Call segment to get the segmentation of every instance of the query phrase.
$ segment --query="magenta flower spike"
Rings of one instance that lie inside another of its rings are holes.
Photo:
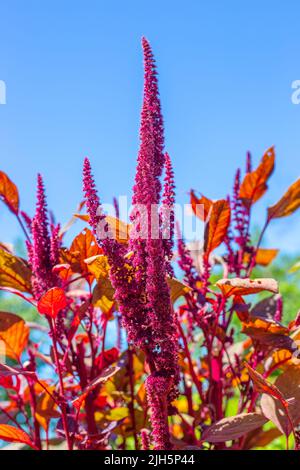
[[[171,449],[168,424],[168,409],[170,402],[177,396],[177,386],[179,379],[177,330],[167,281],[168,265],[171,255],[172,246],[163,241],[159,208],[161,193],[161,177],[166,164],[166,176],[164,196],[165,204],[172,208],[174,201],[174,185],[172,168],[169,156],[164,157],[163,150],[164,141],[163,122],[158,91],[155,63],[149,43],[143,38],[142,42],[144,54],[144,96],[141,116],[140,143],[133,196],[134,211],[131,217],[133,224],[142,228],[143,222],[147,224],[147,234],[143,237],[137,228],[135,235],[130,237],[129,250],[133,255],[125,259],[126,249],[113,238],[98,239],[99,245],[103,248],[110,266],[110,277],[122,317],[123,324],[127,331],[128,341],[145,352],[151,373],[146,382],[147,393],[150,406],[155,448]],[[83,183],[87,208],[93,230],[97,235],[97,225],[104,216],[99,214],[99,201],[89,162],[86,158],[84,164]],[[160,394],[166,398],[161,403]],[[171,223],[173,235],[174,218]],[[143,207],[143,214],[139,213]]]
[[[84,162],[83,171],[83,188],[85,195],[86,201],[86,205],[87,209],[90,219],[89,223],[93,229],[94,233],[96,233],[97,226],[100,220],[101,220],[101,216],[97,212],[100,208],[100,199],[99,199],[96,187],[91,171],[91,167],[89,159],[85,158]]]
[[[173,447],[170,441],[170,436],[168,424],[167,402],[166,395],[166,391],[170,385],[170,383],[166,377],[150,376],[146,380],[147,397],[151,413],[151,421],[153,429],[153,437],[155,445],[155,450],[169,450]]]
[[[171,265],[171,261],[173,256],[174,236],[175,212],[174,214],[175,195],[175,191],[174,174],[170,157],[168,153],[165,153],[165,171],[164,186],[162,200],[161,218],[162,220],[162,232],[163,240],[167,263],[167,268],[170,275],[174,277],[174,272]]]
[[[164,163],[163,146],[164,148],[164,132],[158,88],[155,62],[151,48],[147,40],[143,37],[142,42],[144,57],[144,93],[142,110],[141,115],[140,140],[141,141],[136,174],[133,200],[133,204],[159,204],[160,196],[161,185],[159,179],[162,174]],[[151,179],[149,177],[151,171]]]
[[[53,239],[51,243],[51,239],[49,233],[49,228],[47,206],[43,181],[41,175],[38,173],[37,184],[37,201],[36,212],[31,224],[32,244],[27,243],[29,258],[32,270],[32,282],[34,295],[36,299],[39,299],[42,294],[55,285],[55,277],[52,272],[53,263],[51,257],[51,244],[53,250]]]
[[[132,247],[135,253],[135,266],[141,269],[145,280],[145,290],[147,301],[148,315],[150,319],[152,351],[149,353],[154,370],[146,382],[147,395],[149,399],[154,440],[156,448],[166,449],[170,448],[168,425],[168,404],[176,395],[176,386],[179,380],[178,363],[178,345],[176,324],[171,304],[169,289],[166,278],[167,274],[166,256],[170,257],[170,251],[166,250],[160,226],[158,236],[153,236],[153,226],[159,219],[158,205],[160,201],[161,184],[160,179],[166,159],[168,185],[165,196],[168,204],[172,205],[174,197],[174,188],[171,164],[169,157],[165,158],[163,151],[164,140],[163,131],[163,122],[158,91],[155,63],[149,43],[143,37],[144,64],[145,68],[144,97],[142,110],[140,135],[141,141],[136,176],[136,184],[134,188],[133,204],[144,204],[147,208],[148,223],[146,240],[133,240]],[[161,394],[168,398],[164,404],[159,403]],[[159,381],[159,388],[152,385]],[[156,419],[160,415],[160,420]]]
[[[61,242],[59,234],[60,230],[60,224],[56,225],[52,225],[51,227],[50,248],[50,257],[52,266],[54,266],[59,263],[59,251],[61,246]]]

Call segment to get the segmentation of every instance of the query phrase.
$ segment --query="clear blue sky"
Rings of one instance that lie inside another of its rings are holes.
[[[0,78],[7,84],[7,105],[0,105],[0,122],[1,168],[19,185],[23,209],[32,214],[34,201],[35,177],[38,170],[44,175],[50,206],[61,221],[66,221],[81,198],[81,171],[83,158],[87,155],[91,158],[100,194],[104,201],[110,201],[114,195],[130,193],[133,182],[138,144],[138,131],[143,77],[140,39],[143,34],[150,40],[158,63],[160,88],[166,131],[166,148],[171,155],[175,166],[178,199],[181,203],[187,200],[187,192],[192,186],[212,198],[222,197],[231,186],[234,169],[244,163],[246,150],[251,150],[256,163],[267,147],[275,143],[277,152],[276,172],[271,180],[271,192],[260,202],[260,208],[273,203],[299,175],[300,149],[300,107],[291,103],[291,82],[300,78],[300,41],[299,30],[300,4],[298,0],[232,1],[196,1],[157,0],[105,1],[12,0],[1,3],[0,49]],[[274,222],[269,233],[269,243],[280,248],[294,249],[299,246],[300,212],[287,220]],[[18,232],[12,217],[1,204],[0,219],[2,241],[12,241]],[[264,211],[258,208],[256,221],[261,221]]]

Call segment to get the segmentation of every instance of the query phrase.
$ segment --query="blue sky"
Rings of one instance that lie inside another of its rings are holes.
[[[300,78],[299,1],[293,0],[286,2],[272,0],[244,2],[238,1],[156,1],[61,1],[13,0],[1,4],[0,49],[0,79],[5,81],[7,88],[7,104],[0,106],[1,169],[8,173],[20,188],[22,208],[32,214],[34,201],[35,179],[38,170],[44,175],[50,207],[54,210],[59,220],[66,221],[81,199],[81,171],[83,158],[87,155],[91,158],[101,198],[108,203],[114,195],[130,194],[134,176],[138,142],[138,131],[143,77],[140,39],[143,34],[150,40],[158,63],[160,88],[166,131],[166,147],[173,159],[176,177],[178,202],[187,202],[187,192],[192,187],[215,199],[224,196],[231,186],[235,167],[244,165],[246,151],[251,150],[256,164],[266,148],[275,144],[277,153],[276,171],[270,182],[271,189],[256,209],[256,222],[263,222],[265,206],[275,202],[289,185],[299,177],[300,147],[300,107],[291,103],[291,83]],[[300,211],[288,220],[274,221],[269,232],[269,244],[287,250],[299,249]],[[9,211],[0,205],[1,241],[13,241],[19,231]]]

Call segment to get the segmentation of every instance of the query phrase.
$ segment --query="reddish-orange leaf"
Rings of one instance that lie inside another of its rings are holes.
[[[114,238],[120,243],[126,244],[128,241],[131,228],[131,225],[124,222],[117,218],[110,216],[106,216],[105,219],[108,224],[109,230],[113,237]]]
[[[238,296],[242,296],[246,295],[255,294],[265,290],[275,293],[278,293],[278,283],[274,279],[268,278],[255,279],[243,278],[232,278],[230,279],[226,278],[218,281],[216,284],[222,292],[224,296],[228,297],[233,295]]]
[[[57,410],[57,407],[55,403],[50,394],[45,391],[36,399],[36,418],[45,431],[48,429],[50,420],[53,418],[59,418],[60,414]],[[49,393],[53,393],[55,391],[55,387],[54,386],[50,387],[46,387]]]
[[[19,197],[18,190],[16,186],[9,178],[4,172],[0,171],[0,197],[11,211],[15,214],[18,214],[19,208]]]
[[[296,211],[300,206],[300,177],[296,182],[291,185],[281,199],[274,205],[268,208],[268,220],[284,217],[289,215]]]
[[[88,270],[93,274],[98,282],[102,279],[107,278],[109,274],[109,269],[110,269],[107,258],[105,255],[97,255],[92,257],[85,260],[85,262],[88,266]]]
[[[18,291],[31,293],[31,271],[25,261],[18,257],[13,255],[7,251],[0,249],[0,287],[7,287],[17,289]]]
[[[260,163],[257,168],[253,171],[246,174],[240,188],[240,193],[239,195],[245,205],[249,207],[259,199],[261,198],[266,191],[268,187],[267,182],[272,173],[274,169],[275,155],[274,147],[270,147],[264,154]]]
[[[71,245],[69,252],[72,258],[73,256],[76,261],[74,262],[70,259],[65,260],[70,264],[72,269],[74,272],[87,273],[89,272],[85,260],[92,257],[103,253],[100,248],[97,244],[96,239],[93,234],[90,230],[86,228],[77,236],[76,236]]]
[[[266,418],[260,413],[254,412],[252,413],[244,413],[224,418],[221,420],[216,422],[209,427],[205,429],[201,437],[201,440],[210,442],[212,443],[223,442],[237,439],[242,436],[247,435],[251,431],[260,427],[267,422],[267,418]]]
[[[54,287],[46,292],[41,298],[38,303],[37,307],[40,314],[44,314],[51,317],[55,319],[58,313],[67,306],[67,301],[64,290],[58,287]]]
[[[289,402],[285,398],[283,394],[277,386],[268,381],[259,373],[252,368],[249,364],[245,363],[248,370],[250,376],[255,385],[258,392],[263,393],[278,399],[281,404],[283,408],[283,412],[285,413],[286,417],[291,429],[294,430],[293,422],[289,410]]]
[[[29,435],[22,430],[13,426],[5,424],[0,424],[0,440],[3,440],[9,442],[19,442],[27,445],[35,449],[36,449],[36,447],[32,441]]]
[[[211,207],[213,203],[213,201],[207,198],[203,195],[202,194],[200,198],[197,198],[193,190],[191,190],[190,195],[190,199],[192,208],[195,215],[199,217],[201,220],[206,221],[208,215]]]
[[[89,222],[89,220],[90,218],[88,214],[83,214],[75,213],[74,216],[75,217],[85,222]]]
[[[263,266],[268,266],[276,257],[279,251],[278,249],[267,249],[259,248],[256,254],[256,264]]]
[[[58,264],[53,267],[52,271],[60,277],[63,281],[67,281],[68,279],[72,274],[72,272],[70,264],[66,263],[62,263],[64,264]]]
[[[288,436],[293,429],[293,427],[298,425],[300,421],[300,409],[299,405],[300,395],[300,371],[298,366],[294,367],[289,365],[277,378],[274,385],[278,388],[288,404],[288,411],[289,417],[287,416],[285,404],[284,405],[273,397],[269,395],[264,394],[261,399],[261,406],[263,414],[277,426],[280,431]]]
[[[4,312],[0,312],[0,340],[4,342],[5,346],[5,355],[10,358],[19,360],[22,353],[26,346],[27,346],[29,334],[29,328],[26,324],[24,320],[18,316],[12,313]]]
[[[248,320],[249,318],[249,306],[240,295],[235,295],[234,298],[233,305],[238,317],[240,321],[244,322]]]
[[[131,227],[131,225],[124,222],[117,218],[108,215],[106,216],[105,217],[105,221],[108,225],[109,230],[112,236],[112,238],[114,238],[120,243],[126,244],[128,242],[129,238],[129,234]],[[83,221],[85,222],[89,222],[89,215],[87,214],[74,214],[74,217],[78,218]]]
[[[242,328],[241,332],[250,336],[252,340],[257,341],[262,345],[272,349],[273,350],[284,349],[292,351],[293,349],[293,342],[292,338],[288,336],[289,330],[280,324],[274,321],[258,318],[251,318],[251,317],[242,323]]]
[[[260,373],[255,370],[247,363],[244,364],[247,368],[250,376],[255,385],[257,391],[261,393],[265,393],[272,396],[276,398],[286,407],[288,406],[287,402],[278,388],[273,384],[265,379]]]
[[[267,266],[274,260],[277,255],[279,251],[278,249],[267,249],[259,248],[257,251],[255,259],[256,264],[259,265],[263,266]],[[245,253],[243,258],[243,262],[246,264],[250,262],[251,260],[252,255],[249,254],[251,253]]]
[[[213,203],[210,210],[207,222],[206,221],[204,240],[204,251],[207,256],[216,248],[221,244],[226,236],[230,221],[231,212],[229,203],[225,200],[218,200]]]

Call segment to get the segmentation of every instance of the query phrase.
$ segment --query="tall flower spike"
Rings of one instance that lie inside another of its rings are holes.
[[[49,233],[47,206],[43,181],[41,176],[39,173],[37,181],[37,201],[36,212],[31,224],[32,240],[32,245],[28,245],[28,253],[33,275],[32,276],[32,282],[34,294],[36,299],[39,299],[44,292],[55,285],[55,277],[52,272],[53,265],[51,259],[51,241]]]
[[[151,373],[146,385],[151,411],[153,431],[156,448],[167,449],[171,447],[169,436],[168,419],[168,405],[175,396],[179,375],[177,352],[178,346],[175,323],[166,276],[167,272],[166,267],[165,250],[160,231],[158,205],[160,201],[161,185],[160,180],[163,170],[165,158],[163,154],[164,139],[163,134],[163,122],[161,114],[154,59],[149,43],[143,38],[144,64],[145,68],[143,105],[141,116],[140,145],[133,197],[134,212],[131,216],[132,221],[136,222],[140,215],[136,207],[143,207],[143,222],[147,221],[147,234],[144,238],[139,234],[130,236],[129,249],[134,255],[130,258],[124,258],[125,253],[124,248],[115,240],[98,240],[108,258],[110,268],[110,277],[128,336],[128,341],[145,352]],[[88,159],[84,165],[84,187],[86,202],[91,224],[95,231],[99,218],[97,214],[99,202]],[[153,214],[159,230],[158,237],[152,237],[153,221]],[[165,396],[163,402],[159,399],[161,395]]]
[[[132,259],[132,263],[136,271],[136,279],[139,285],[140,295],[142,295],[146,287],[146,273],[147,265],[146,238],[151,236],[151,232],[154,228],[155,205],[159,205],[161,188],[160,178],[163,171],[164,161],[163,148],[164,144],[163,125],[158,89],[155,62],[151,48],[147,40],[143,38],[142,43],[144,58],[144,85],[143,102],[141,114],[140,139],[140,143],[132,202],[134,207],[131,217],[132,222],[137,230],[136,236],[130,240],[130,248],[134,255]],[[155,221],[156,225],[156,233],[158,230],[158,217]]]
[[[83,189],[85,194],[86,204],[87,209],[90,219],[90,224],[93,230],[95,234],[97,229],[98,224],[102,217],[98,213],[100,206],[100,202],[94,181],[91,171],[91,167],[89,159],[85,158],[84,162],[83,171]]]
[[[148,313],[150,320],[154,345],[151,358],[155,366],[156,373],[172,377],[174,384],[178,379],[177,352],[177,345],[176,328],[171,307],[169,289],[166,279],[167,272],[166,268],[165,249],[159,224],[158,205],[160,201],[161,186],[160,179],[164,168],[165,158],[163,151],[164,142],[163,121],[159,96],[155,63],[151,48],[147,40],[143,38],[142,43],[144,55],[144,96],[141,117],[140,144],[133,199],[133,205],[142,205],[147,214],[147,234],[145,238],[136,238],[131,241],[131,248],[134,253],[133,262],[137,272],[137,279],[142,293],[146,294]],[[167,156],[167,165],[169,184],[167,198],[168,203],[171,203],[173,198],[172,173],[170,162]]]
[[[165,153],[165,174],[161,216],[162,220],[162,234],[164,242],[164,246],[166,258],[168,262],[167,264],[167,268],[170,275],[173,276],[174,272],[172,267],[170,263],[173,255],[174,235],[174,230],[175,216],[174,212],[175,194],[174,174],[170,157],[168,153]]]
[[[41,235],[43,239],[44,245],[49,241],[48,220],[47,202],[46,201],[45,190],[43,181],[42,176],[38,173],[37,180],[37,204],[35,218],[40,230]]]
[[[60,224],[56,225],[52,225],[51,227],[50,248],[50,257],[52,265],[53,266],[55,266],[59,261],[59,252],[61,245],[61,241],[59,236],[60,228]]]
[[[170,385],[169,379],[165,377],[149,376],[146,380],[147,397],[151,413],[151,420],[153,428],[153,436],[155,444],[155,450],[168,450],[172,449],[172,445],[170,441],[170,436],[168,423],[166,391]]]
[[[164,159],[163,151],[164,143],[164,132],[158,88],[155,62],[151,48],[147,40],[143,37],[142,44],[144,55],[144,93],[141,117],[140,138],[141,142],[139,152],[135,183],[133,200],[133,204],[159,204],[161,186],[159,179],[163,171]],[[149,179],[149,169],[152,174]]]
[[[145,69],[144,84],[144,98],[141,116],[140,145],[134,191],[133,204],[142,205],[147,214],[147,236],[143,239],[135,239],[131,241],[131,247],[134,253],[133,262],[137,272],[137,277],[141,291],[146,295],[146,304],[151,327],[151,342],[154,346],[148,353],[148,360],[152,365],[152,373],[146,382],[147,395],[150,403],[151,417],[155,447],[161,449],[169,449],[171,445],[169,437],[168,420],[168,404],[176,395],[176,387],[179,379],[178,362],[178,344],[175,320],[171,304],[169,289],[166,279],[167,272],[166,259],[166,252],[159,222],[158,205],[160,201],[161,186],[160,179],[162,175],[165,159],[163,152],[164,141],[162,117],[157,82],[155,63],[149,43],[143,37],[144,65]],[[172,198],[170,185],[168,189],[167,199],[170,204]],[[161,395],[166,399],[161,403]],[[168,172],[172,170],[168,165]],[[168,178],[172,176],[169,172]]]

